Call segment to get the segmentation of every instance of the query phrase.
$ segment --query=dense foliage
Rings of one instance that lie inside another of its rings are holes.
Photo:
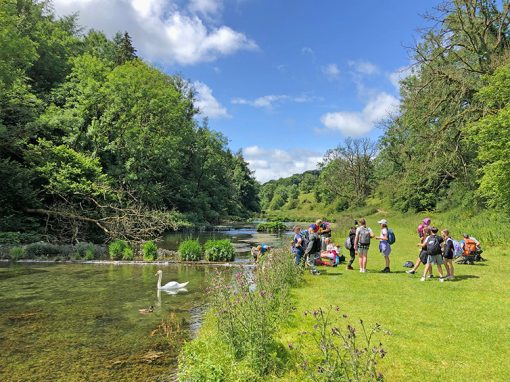
[[[138,58],[128,33],[118,34],[110,41],[102,32],[92,30],[82,35],[75,16],[56,18],[48,3],[29,0],[7,0],[0,3],[0,163],[0,181],[2,188],[0,195],[0,231],[29,231],[43,234],[50,238],[76,242],[82,239],[122,238],[131,241],[143,241],[157,236],[163,230],[201,222],[214,222],[229,216],[245,216],[259,209],[257,185],[241,153],[231,153],[225,137],[208,129],[206,121],[198,122],[193,89],[188,82],[179,77],[165,74]]]
[[[205,256],[208,261],[233,261],[235,258],[235,249],[233,245],[229,239],[225,239],[223,240],[208,240],[204,245],[204,252]]]
[[[256,228],[257,232],[278,232],[288,230],[288,228],[286,224],[280,221],[271,221],[269,222],[265,222],[258,224]]]
[[[154,261],[158,258],[157,246],[154,241],[150,240],[143,244],[142,250],[143,254],[143,259],[146,261]]]
[[[179,246],[178,251],[180,259],[184,261],[198,261],[203,259],[203,254],[202,247],[198,240],[189,239],[182,242]]]

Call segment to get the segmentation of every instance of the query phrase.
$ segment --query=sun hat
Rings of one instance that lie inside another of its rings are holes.
[[[431,219],[427,217],[423,219],[423,223],[427,225],[430,225],[431,221]]]
[[[386,219],[380,219],[382,220],[378,221],[378,224],[382,224],[387,225],[388,223]]]

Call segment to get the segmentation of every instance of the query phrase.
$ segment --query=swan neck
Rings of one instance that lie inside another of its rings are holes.
[[[158,277],[157,288],[157,289],[161,289],[162,273],[159,273]]]

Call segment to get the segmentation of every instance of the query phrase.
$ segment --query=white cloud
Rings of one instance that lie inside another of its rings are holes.
[[[304,47],[301,49],[301,53],[305,55],[308,55],[315,56],[315,52],[309,47]]]
[[[221,12],[223,8],[223,0],[191,0],[188,7],[191,12],[195,13],[199,13],[206,16],[210,15],[215,16]]]
[[[352,60],[348,62],[348,64],[356,73],[364,75],[371,75],[376,74],[379,72],[379,68],[374,64],[368,61],[364,60]]]
[[[327,113],[321,117],[321,122],[327,129],[339,131],[346,136],[361,136],[366,135],[372,131],[376,123],[382,120],[398,110],[399,103],[398,99],[384,92],[380,92],[368,102],[361,112],[347,112],[343,111]]]
[[[78,11],[80,16],[79,23],[87,27],[103,30],[107,35],[111,36],[118,31],[128,31],[133,38],[134,44],[141,55],[149,60],[173,64],[190,65],[202,62],[213,61],[222,56],[232,54],[241,50],[253,50],[258,49],[257,44],[242,33],[224,25],[220,26],[209,26],[200,16],[207,16],[222,9],[221,1],[204,0],[190,1],[188,10],[179,8],[177,2],[158,0],[54,0],[53,4],[58,15],[70,14]]]
[[[322,160],[322,155],[317,152],[301,149],[286,150],[278,149],[265,149],[258,146],[251,146],[243,149],[243,154],[249,165],[250,169],[254,171],[256,179],[263,182],[288,176],[317,168],[317,164]]]
[[[231,100],[232,104],[247,105],[259,108],[273,109],[276,105],[287,102],[302,103],[313,102],[322,98],[312,96],[304,95],[297,96],[279,95],[265,95],[252,100],[247,99],[243,98],[235,98]]]
[[[323,67],[322,68],[322,72],[330,79],[336,79],[339,77],[340,71],[337,66],[336,64],[328,64],[327,66]]]
[[[226,108],[221,105],[213,95],[211,89],[205,84],[198,81],[193,84],[195,89],[197,93],[197,99],[195,104],[203,115],[208,117],[212,119],[215,118],[229,118],[231,117],[228,113]]]

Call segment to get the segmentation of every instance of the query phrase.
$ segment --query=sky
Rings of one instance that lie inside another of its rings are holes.
[[[222,132],[229,140],[229,146],[235,153],[240,149],[258,181],[263,182],[316,168],[326,151],[340,145],[345,138],[369,137],[375,139],[381,134],[380,122],[399,109],[398,81],[409,73],[412,62],[410,49],[420,37],[420,29],[428,25],[423,15],[432,10],[441,0],[355,0],[309,0],[52,0],[57,16],[79,12],[79,22],[83,27],[101,30],[111,37],[118,31],[130,33],[139,56],[168,74],[178,74],[193,83],[197,93],[197,105],[201,111],[199,118],[207,118],[211,129]]]

